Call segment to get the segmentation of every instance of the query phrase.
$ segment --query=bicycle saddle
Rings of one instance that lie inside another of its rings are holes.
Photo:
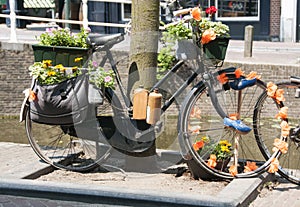
[[[89,34],[87,38],[87,43],[93,46],[99,46],[108,45],[113,45],[118,43],[124,40],[124,35],[122,33],[119,33],[115,34]]]
[[[296,83],[300,83],[300,77],[295,76],[291,76],[290,78],[291,82]]]

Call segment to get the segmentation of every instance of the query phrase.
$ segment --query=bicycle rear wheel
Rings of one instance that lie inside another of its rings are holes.
[[[291,128],[289,137],[287,141],[288,145],[288,149],[287,153],[280,155],[279,162],[280,166],[278,172],[281,176],[294,183],[300,185],[300,158],[299,160],[300,152],[300,133],[292,135],[294,130],[299,129],[300,121],[300,116],[299,105],[300,101],[295,98],[296,91],[299,87],[299,85],[288,82],[277,84],[278,88],[284,89],[284,96],[286,100],[284,102],[284,106],[288,106],[288,123]],[[276,104],[273,100],[268,97],[265,91],[258,100],[254,115],[254,128],[255,134],[257,141],[262,153],[266,159],[269,159],[272,154],[272,150],[274,141],[274,138],[280,138],[281,132],[280,122],[274,118],[275,116],[283,105]]]
[[[183,104],[179,119],[179,128],[181,135],[179,140],[183,156],[187,159],[187,163],[194,178],[209,179],[231,179],[235,177],[254,177],[265,171],[266,167],[270,164],[270,159],[266,162],[257,145],[253,133],[241,134],[231,128],[225,127],[223,118],[216,112],[215,107],[211,100],[208,90],[204,83],[200,82],[185,100]],[[239,119],[248,126],[252,126],[253,112],[256,102],[259,96],[266,88],[265,84],[258,80],[254,86],[246,88],[241,91],[234,90],[230,88],[224,90],[224,86],[216,80],[214,85],[214,89],[220,106],[227,116],[231,116],[239,111]],[[232,153],[227,162],[222,162],[220,167],[210,165],[209,160],[214,151],[215,146],[220,143],[226,143],[224,151],[228,150]],[[231,68],[220,71],[214,76],[225,72],[230,82],[236,80],[234,73],[235,69]],[[203,141],[199,151],[192,146],[198,141]],[[237,166],[237,174],[231,174],[230,167],[234,165]],[[234,150],[236,144],[238,150]],[[236,152],[236,158],[233,158]]]
[[[112,147],[107,142],[99,125],[95,112],[95,107],[90,108],[87,120],[79,124],[67,125],[52,125],[42,124],[32,121],[30,117],[30,111],[28,105],[25,120],[25,126],[28,139],[31,146],[37,155],[45,162],[59,169],[63,169],[68,170],[82,172],[91,170],[97,167],[109,157]],[[105,112],[114,113],[109,106],[110,109]],[[108,100],[106,105],[111,106]],[[103,113],[105,110],[101,105]]]

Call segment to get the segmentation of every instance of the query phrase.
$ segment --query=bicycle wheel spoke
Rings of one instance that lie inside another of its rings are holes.
[[[242,133],[233,128],[225,126],[223,118],[218,113],[210,98],[211,94],[208,93],[204,84],[198,91],[196,95],[187,98],[184,107],[183,105],[184,112],[181,117],[180,125],[182,131],[186,131],[192,129],[191,131],[198,132],[197,136],[189,136],[188,145],[193,159],[187,162],[194,177],[207,179],[212,178],[231,179],[234,177],[255,177],[266,170],[265,160],[258,147],[252,130],[248,133]],[[248,87],[241,91],[230,89],[224,90],[222,85],[214,84],[215,93],[221,109],[229,116],[235,116],[249,127],[252,127],[253,121],[253,112],[257,100],[260,94],[266,90],[263,82],[257,81],[256,86]],[[221,168],[215,167],[219,165],[219,160],[215,160],[218,165],[214,166],[214,153],[217,153],[217,159],[224,159]],[[201,112],[196,120],[192,113],[196,107]],[[220,153],[215,150],[219,143],[224,152]],[[237,170],[237,174],[233,174],[233,165]],[[235,80],[235,77],[230,76],[229,82]],[[227,156],[225,151],[230,151]],[[225,164],[225,159],[228,160]],[[202,149],[197,148],[202,147]]]
[[[296,85],[289,83],[280,83],[276,85],[281,89],[284,89],[284,99],[285,97],[284,106],[288,106],[288,124],[291,128],[289,137],[287,137],[288,149],[287,154],[282,154],[279,158],[279,163],[280,165],[278,173],[285,178],[290,181],[296,184],[300,185],[300,158],[299,160],[300,152],[300,148],[296,146],[298,145],[297,140],[298,134],[293,138],[293,129],[296,129],[300,122],[300,113],[298,109],[299,105],[298,106],[299,100],[295,98],[295,94],[297,87]],[[254,124],[256,133],[256,138],[259,144],[259,146],[266,160],[272,156],[273,151],[272,150],[274,146],[273,144],[275,138],[280,138],[281,132],[280,121],[275,119],[275,115],[279,112],[280,106],[267,96],[266,92],[260,98],[256,109],[255,110],[255,120]]]

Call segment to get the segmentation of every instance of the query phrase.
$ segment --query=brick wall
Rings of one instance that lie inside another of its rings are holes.
[[[281,0],[270,0],[270,36],[273,37],[279,37],[280,33],[280,24],[281,6]]]
[[[2,41],[0,49],[0,55],[1,59],[0,64],[0,83],[1,87],[0,94],[0,115],[18,115],[24,96],[22,92],[25,89],[30,87],[31,79],[28,70],[28,66],[32,64],[34,60],[31,45],[18,43],[20,44],[5,43]],[[277,65],[247,64],[225,63],[224,67],[234,66],[236,67],[240,67],[247,73],[251,71],[257,71],[262,75],[262,79],[266,82],[271,81],[277,82],[278,81],[287,80],[291,74],[300,75],[299,67],[293,66]],[[118,54],[119,63],[118,68],[122,77],[124,77],[125,85],[127,80],[128,55],[125,51]]]

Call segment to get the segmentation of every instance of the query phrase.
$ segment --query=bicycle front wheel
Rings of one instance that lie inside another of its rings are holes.
[[[284,106],[288,106],[288,123],[290,127],[290,132],[289,136],[287,140],[288,145],[288,149],[287,153],[280,155],[279,162],[280,166],[278,172],[281,176],[294,183],[300,185],[300,135],[299,131],[300,119],[300,115],[299,106],[300,100],[295,97],[296,91],[300,86],[289,82],[277,84],[278,88],[284,89],[284,98],[285,96]],[[254,124],[255,134],[258,144],[260,147],[261,151],[266,159],[270,158],[273,152],[272,152],[274,140],[276,138],[280,138],[281,132],[280,122],[275,117],[278,112],[283,105],[276,104],[271,98],[268,97],[267,92],[264,92],[258,100],[257,105],[254,116]]]
[[[209,179],[231,179],[235,177],[254,177],[265,171],[271,160],[266,162],[257,145],[252,131],[246,134],[242,134],[231,128],[225,126],[223,117],[219,113],[211,99],[208,89],[204,83],[199,83],[185,100],[183,104],[179,119],[179,129],[182,136],[180,141],[183,156],[187,159],[187,163],[194,178]],[[253,111],[257,100],[259,96],[266,88],[265,84],[258,80],[254,86],[246,88],[242,90],[234,90],[230,88],[226,88],[216,80],[214,86],[216,97],[219,103],[219,107],[228,117],[233,116],[238,116],[238,119],[248,126],[252,128],[253,115]],[[229,82],[236,81],[233,68],[220,71],[217,75],[225,72]],[[219,149],[219,154],[222,160],[216,160],[215,167],[211,162],[211,156],[218,153],[215,151],[218,144],[222,145]],[[234,174],[231,167],[235,166],[236,171]]]

